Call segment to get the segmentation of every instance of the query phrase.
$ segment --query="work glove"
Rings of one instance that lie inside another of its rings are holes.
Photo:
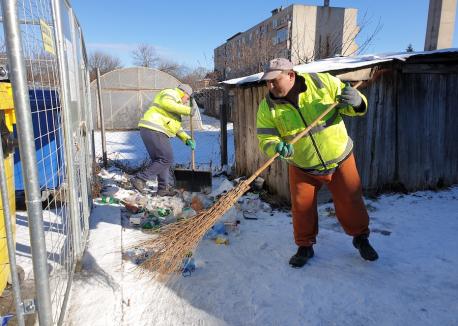
[[[291,157],[294,153],[294,149],[292,144],[288,144],[288,143],[281,141],[276,145],[275,150],[278,154],[279,153],[282,158],[287,158]]]
[[[187,145],[185,146],[189,146],[192,150],[194,150],[196,146],[196,142],[192,139],[187,139],[185,143]]]
[[[342,89],[341,95],[337,95],[337,99],[340,104],[339,107],[345,106],[349,105],[356,109],[360,107],[363,101],[358,91],[354,88],[353,88],[348,82],[343,90]]]

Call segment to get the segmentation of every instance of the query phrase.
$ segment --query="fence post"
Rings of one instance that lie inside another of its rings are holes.
[[[24,312],[20,290],[20,282],[18,276],[16,261],[15,245],[11,220],[11,212],[9,204],[6,170],[4,162],[4,154],[2,145],[0,143],[0,187],[1,199],[3,207],[5,231],[6,235],[8,253],[14,299],[15,300],[16,316],[19,326],[24,326],[25,324],[23,313]]]
[[[99,108],[99,112],[101,128],[102,147],[103,155],[103,164],[106,169],[107,167],[107,157],[106,140],[104,122],[103,110],[102,93],[100,78],[100,71],[98,67],[96,71],[97,77],[97,89]]]
[[[63,124],[66,165],[66,175],[68,179],[68,200],[70,207],[70,217],[72,229],[72,239],[75,251],[75,257],[79,258],[82,253],[80,234],[81,234],[81,228],[79,220],[78,199],[78,192],[76,186],[76,171],[70,167],[70,164],[75,161],[73,150],[74,143],[72,137],[72,133],[70,117],[70,112],[71,105],[69,93],[70,87],[69,82],[69,75],[66,66],[63,37],[63,29],[62,25],[60,0],[53,0],[52,3],[53,18],[55,22],[54,34],[56,41],[56,56],[59,68],[60,86],[60,101],[62,109],[62,116]],[[69,52],[73,49],[67,49]]]
[[[223,102],[221,106],[220,113],[220,118],[221,140],[221,167],[223,167],[228,164],[227,141],[227,121],[228,117],[227,117],[229,101],[228,100],[228,91],[227,87],[223,87]]]
[[[32,258],[36,292],[36,301],[39,323],[41,325],[52,325],[52,311],[47,260],[47,253],[44,233],[41,194],[38,177],[35,143],[29,99],[25,64],[21,42],[21,36],[18,19],[17,0],[2,0],[2,11],[8,60],[13,91],[13,97],[15,105],[19,146],[21,155],[21,162],[24,180],[28,180],[24,184],[29,223]]]

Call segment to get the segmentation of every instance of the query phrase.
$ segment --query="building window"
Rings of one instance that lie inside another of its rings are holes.
[[[277,24],[277,19],[273,19],[272,23],[272,27],[275,28],[277,27],[278,23]]]
[[[279,29],[276,33],[276,44],[279,43],[286,41],[288,38],[288,29],[286,26],[285,28]]]

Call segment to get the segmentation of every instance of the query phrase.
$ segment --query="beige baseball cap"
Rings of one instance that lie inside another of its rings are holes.
[[[288,71],[293,70],[293,65],[288,59],[284,58],[277,58],[270,60],[269,63],[264,66],[264,73],[261,78],[261,80],[271,80],[275,78],[279,75],[284,71]]]
[[[193,91],[191,86],[187,84],[179,84],[177,87],[190,96],[192,95]]]

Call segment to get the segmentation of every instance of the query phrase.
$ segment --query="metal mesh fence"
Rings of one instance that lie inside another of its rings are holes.
[[[17,39],[14,34],[3,28],[7,45],[8,57],[20,58],[19,69],[24,71],[27,83],[23,84],[12,79],[12,88],[23,88],[28,96],[27,119],[18,118],[16,132],[19,137],[20,149],[16,149],[14,171],[17,203],[24,201],[27,205],[27,212],[18,212],[18,216],[25,217],[16,229],[17,261],[26,271],[26,276],[35,279],[36,300],[40,321],[52,321],[52,325],[62,323],[76,261],[81,257],[89,227],[88,221],[91,204],[91,187],[93,152],[90,136],[92,132],[92,121],[87,63],[82,32],[69,4],[63,0],[30,0],[26,1],[2,1],[4,17],[18,23],[22,53],[11,46]],[[26,177],[30,171],[24,161],[31,157],[36,157],[36,167],[30,181]],[[19,134],[28,127],[33,136],[33,144],[25,143],[27,138]],[[37,185],[42,203],[31,203],[31,198]],[[30,230],[34,225],[33,218],[42,218],[42,230]],[[51,309],[44,303],[40,293],[50,297]],[[10,65],[17,64],[6,60],[6,55],[1,55],[0,59]],[[36,252],[45,252],[44,257],[33,257]],[[36,238],[44,237],[44,249]],[[44,270],[39,268],[38,264],[48,266]],[[46,282],[36,282],[45,277]],[[16,311],[19,315],[25,311]],[[17,107],[17,111],[25,108]],[[40,287],[50,287],[44,290]]]

